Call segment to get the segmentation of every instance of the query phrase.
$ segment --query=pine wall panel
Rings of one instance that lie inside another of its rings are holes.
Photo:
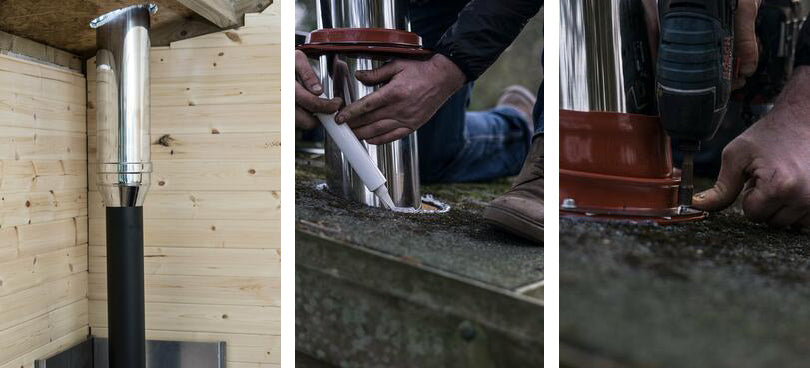
[[[34,359],[45,357],[86,339],[89,333],[88,270],[88,218],[86,108],[86,81],[80,74],[0,54],[0,368],[32,367]]]

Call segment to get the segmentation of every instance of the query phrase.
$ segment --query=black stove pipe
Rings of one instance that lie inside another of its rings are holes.
[[[106,212],[108,316],[109,338],[109,363],[111,368],[145,368],[144,268],[143,207],[107,207]]]

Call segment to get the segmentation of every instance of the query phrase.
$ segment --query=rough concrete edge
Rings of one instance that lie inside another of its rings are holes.
[[[81,57],[59,49],[8,33],[0,31],[0,53],[21,59],[38,63],[62,69],[70,70],[75,72],[82,73],[82,69],[83,61]]]
[[[521,294],[511,290],[501,288],[476,280],[462,279],[459,275],[439,269],[409,261],[383,252],[326,238],[317,233],[296,227],[296,247],[305,243],[314,241],[348,250],[358,256],[362,255],[375,258],[374,265],[379,266],[383,263],[387,263],[388,275],[392,272],[393,266],[398,265],[416,269],[434,277],[456,285],[456,289],[471,288],[480,294],[486,294],[489,302],[497,298],[505,298],[518,303],[521,308],[544,308],[544,302],[533,297]],[[487,327],[499,330],[508,329],[503,332],[516,338],[531,340],[536,337],[536,331],[522,333],[509,329],[505,326],[491,321],[475,318],[477,309],[481,307],[480,305],[463,305],[455,312],[459,317],[478,321]],[[373,280],[354,278],[357,268],[350,268],[341,271],[335,268],[327,270],[318,267],[314,259],[312,265],[299,264],[298,251],[296,257],[296,266],[316,270],[328,275],[369,288],[374,288],[370,283],[380,282],[382,278]],[[398,294],[389,284],[386,293],[426,307],[438,308],[438,306],[426,304],[426,300],[421,300],[405,292]],[[447,304],[442,304],[440,309],[447,313],[449,309]],[[318,245],[310,244],[312,246],[318,247]],[[422,291],[430,289],[426,287]]]
[[[639,367],[639,365],[617,360],[611,357],[605,356],[567,342],[560,338],[559,353],[560,366],[566,368],[587,368],[592,367],[615,368],[624,368]]]
[[[429,272],[437,276],[477,287],[498,295],[514,298],[521,301],[544,307],[544,302],[534,297],[526,296],[524,291],[520,291],[513,289],[502,288],[482,281],[471,279],[463,279],[460,275],[428,265],[408,262],[394,255],[377,250],[340,241],[326,238],[315,232],[310,229],[301,228],[296,226],[296,235],[317,238],[335,245],[344,246],[363,253],[375,256],[394,263],[401,264],[407,264],[426,272]],[[535,283],[538,284],[544,283],[544,279]]]

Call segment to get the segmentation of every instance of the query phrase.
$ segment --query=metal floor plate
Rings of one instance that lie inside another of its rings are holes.
[[[225,368],[225,342],[195,342],[148,340],[146,346],[147,368]],[[35,368],[108,368],[108,346],[107,339],[93,337],[67,350],[45,359],[35,361]]]

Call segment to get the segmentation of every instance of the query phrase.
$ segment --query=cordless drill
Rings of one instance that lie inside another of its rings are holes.
[[[657,60],[656,87],[661,123],[670,136],[679,140],[678,149],[683,153],[682,176],[679,192],[679,204],[682,211],[691,206],[693,193],[693,156],[700,148],[701,142],[712,139],[718,129],[726,112],[734,69],[733,60],[734,15],[738,0],[659,0],[660,40]]]

